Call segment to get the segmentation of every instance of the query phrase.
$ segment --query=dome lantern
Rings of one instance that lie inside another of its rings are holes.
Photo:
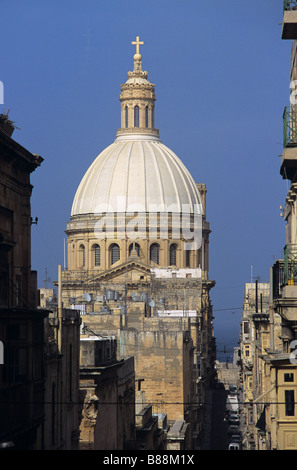
[[[154,103],[156,99],[155,96],[155,85],[148,81],[148,72],[142,70],[142,57],[139,50],[139,46],[144,44],[144,42],[139,40],[139,36],[137,36],[136,41],[132,41],[132,45],[136,45],[136,52],[134,55],[134,70],[128,72],[128,79],[125,84],[121,84],[121,92],[120,96],[121,108],[121,128],[117,131],[117,136],[138,133],[150,134],[159,137],[159,131],[154,128]]]

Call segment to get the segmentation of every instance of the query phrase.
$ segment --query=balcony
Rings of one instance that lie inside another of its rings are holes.
[[[269,313],[254,313],[252,316],[252,318],[253,322],[258,323],[265,323],[269,322]]]
[[[285,107],[283,114],[283,151],[281,163],[281,168],[280,172],[284,179],[288,179],[292,180],[294,176],[297,169],[297,110],[293,108],[289,107]]]
[[[282,35],[282,39],[297,39],[297,1],[285,0],[283,0],[283,14]]]
[[[297,245],[295,244],[290,244],[285,246],[284,251],[284,283],[285,287],[287,285],[291,286],[293,285],[297,285]]]
[[[272,268],[272,291],[273,299],[277,299],[281,298],[282,292],[281,294],[281,290],[284,284],[284,260],[277,260],[274,264]]]
[[[282,289],[286,286],[292,286],[297,285],[297,244],[287,244],[284,249],[284,260],[277,260],[274,264],[272,268],[272,289],[273,299],[277,299],[282,297]]]
[[[283,146],[286,147],[297,147],[297,110],[293,108],[287,106],[284,108],[283,117]]]
[[[287,244],[284,249],[284,254],[283,267],[280,259],[273,265],[273,303],[275,311],[287,322],[296,322],[297,300],[297,244]]]

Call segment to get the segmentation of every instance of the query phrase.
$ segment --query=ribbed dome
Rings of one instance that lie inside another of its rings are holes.
[[[156,212],[156,205],[158,205],[158,211],[170,211],[175,208],[178,213],[188,208],[192,212],[202,212],[202,200],[198,189],[192,177],[184,165],[174,152],[167,147],[155,135],[138,134],[118,135],[115,141],[96,158],[85,174],[77,190],[72,207],[71,216],[86,214],[95,214],[99,212]]]

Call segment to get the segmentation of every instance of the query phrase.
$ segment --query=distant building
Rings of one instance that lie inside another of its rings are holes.
[[[161,142],[154,118],[155,94],[154,85],[147,80],[148,73],[142,70],[142,57],[139,51],[140,42],[137,37],[133,71],[128,72],[128,79],[121,87],[121,125],[114,142],[97,157],[82,179],[74,198],[70,221],[67,225],[68,267],[62,274],[63,307],[80,309],[84,325],[96,334],[116,337],[118,360],[134,356],[136,380],[143,380],[142,386],[148,406],[152,405],[151,416],[165,415],[170,428],[167,436],[182,448],[200,448],[203,432],[202,425],[206,390],[214,379],[214,363],[216,354],[210,291],[216,283],[208,278],[209,262],[208,252],[210,228],[206,218],[206,186],[196,183],[180,159]]]

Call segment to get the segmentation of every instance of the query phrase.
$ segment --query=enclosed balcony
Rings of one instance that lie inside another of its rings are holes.
[[[284,260],[283,283],[280,290],[281,296],[275,297],[273,298],[274,307],[278,313],[286,321],[292,321],[296,322],[297,318],[296,311],[297,313],[297,244],[287,244],[284,249]]]
[[[284,179],[293,179],[297,170],[297,109],[294,107],[285,107],[283,114],[283,151],[281,163],[281,167],[280,172]]]
[[[285,260],[281,259],[275,262],[272,267],[272,293],[273,299],[277,299],[281,297],[281,291],[284,284],[284,261]]]
[[[297,147],[297,110],[293,107],[286,106],[284,109],[283,116],[283,145],[285,148],[288,147]]]
[[[282,39],[297,39],[297,1],[287,0],[283,0],[283,14],[282,35]]]
[[[284,251],[284,283],[285,287],[287,285],[292,286],[297,285],[297,245],[295,244],[290,244],[285,246]]]

